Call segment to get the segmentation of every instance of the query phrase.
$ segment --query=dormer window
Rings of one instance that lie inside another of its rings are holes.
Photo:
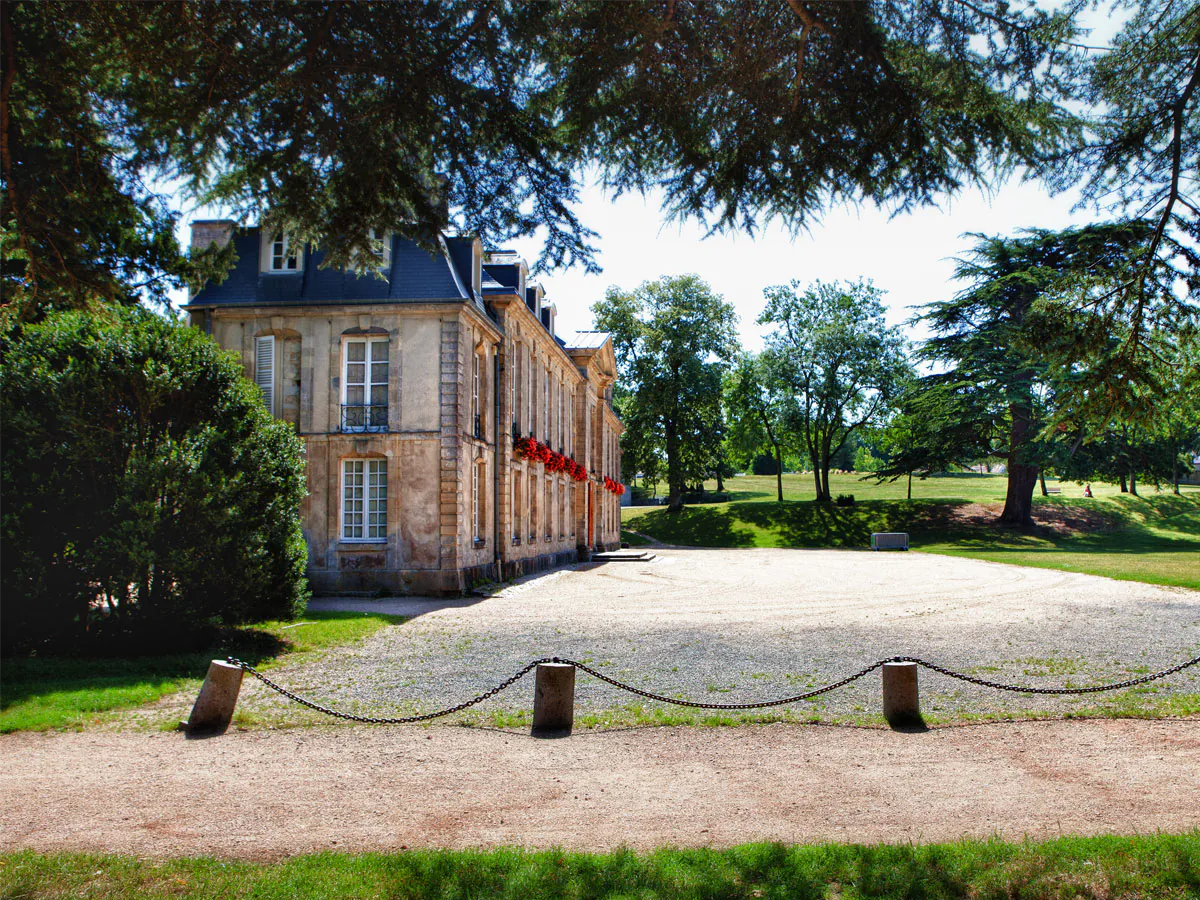
[[[284,274],[297,274],[303,270],[303,248],[295,244],[288,235],[282,232],[264,233],[262,252],[263,265],[261,269],[265,272]]]
[[[385,276],[390,275],[392,243],[391,233],[371,227],[368,231],[368,238],[372,247],[374,258],[369,267],[378,269]]]

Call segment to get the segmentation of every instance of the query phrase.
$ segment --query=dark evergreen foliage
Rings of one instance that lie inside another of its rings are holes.
[[[136,307],[95,315],[79,312],[54,313],[40,323],[6,330],[0,338],[3,360],[0,376],[3,510],[0,579],[5,650],[103,644],[104,639],[132,635],[157,649],[181,639],[196,626],[290,617],[305,606],[308,590],[304,575],[306,556],[298,509],[305,492],[302,443],[286,424],[271,419],[256,387],[243,379],[241,364],[198,332]]]
[[[1054,232],[1032,229],[1015,238],[979,236],[972,256],[959,260],[955,275],[970,285],[953,299],[929,304],[921,318],[935,332],[921,351],[926,359],[945,369],[923,378],[918,391],[909,391],[904,410],[914,430],[880,475],[943,471],[991,454],[1006,457],[1009,489],[1001,522],[1021,526],[1031,522],[1032,494],[1040,469],[1055,458],[1045,429],[1068,420],[1096,429],[1088,408],[1103,406],[1106,400],[1131,396],[1117,381],[1095,379],[1096,369],[1104,370],[1120,346],[1126,322],[1079,311],[1093,298],[1106,296],[1142,265],[1149,225],[1136,220]],[[1084,385],[1086,404],[1068,401]]]
[[[477,231],[490,243],[542,230],[545,265],[594,264],[589,232],[572,211],[580,175],[592,163],[617,190],[663,186],[671,214],[749,230],[777,216],[793,229],[812,221],[830,204],[865,199],[898,209],[931,201],[968,183],[991,183],[997,173],[1062,155],[1073,145],[1077,122],[1063,105],[1062,73],[1074,4],[1062,16],[998,3],[995,10],[958,0],[875,0],[871,2],[644,2],[487,3],[459,0],[394,3],[77,3],[52,1],[7,3],[3,29],[2,152],[5,301],[28,317],[45,308],[126,296],[139,285],[151,290],[218,272],[228,258],[183,259],[175,242],[173,214],[154,187],[168,185],[323,245],[331,266],[368,265],[371,229],[390,229],[430,244],[439,229]]]

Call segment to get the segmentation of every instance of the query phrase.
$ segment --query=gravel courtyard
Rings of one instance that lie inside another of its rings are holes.
[[[927,554],[762,549],[666,549],[650,562],[589,564],[530,578],[483,600],[340,601],[342,607],[399,611],[414,617],[356,647],[302,666],[276,669],[272,676],[293,690],[345,709],[381,716],[437,709],[485,690],[539,656],[569,656],[646,690],[707,702],[741,703],[792,695],[840,678],[884,657],[912,654],[985,678],[1046,686],[1083,686],[1165,669],[1200,653],[1200,592]],[[1171,693],[1200,693],[1200,666],[1142,688],[1097,698],[1026,696],[988,690],[921,671],[922,711],[942,720],[1035,711],[1069,714],[1102,703],[1162,702]],[[793,717],[861,720],[879,711],[877,673],[848,687],[784,709]],[[634,706],[659,706],[579,674],[576,713],[599,725],[629,721]],[[478,707],[476,718],[529,711],[532,677]],[[242,706],[282,715],[286,703],[247,679]],[[290,704],[297,722],[312,721],[312,714]]]

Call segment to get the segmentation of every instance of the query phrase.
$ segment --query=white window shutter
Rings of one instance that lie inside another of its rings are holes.
[[[263,392],[265,406],[270,413],[274,415],[275,336],[256,337],[255,372],[255,382]]]

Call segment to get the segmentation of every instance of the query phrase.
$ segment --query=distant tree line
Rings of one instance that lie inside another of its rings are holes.
[[[740,471],[774,475],[780,502],[784,470],[811,471],[817,502],[831,501],[830,470],[857,469],[885,481],[910,479],[961,469],[981,460],[1002,459],[1009,482],[1000,524],[1023,526],[1032,522],[1033,496],[1049,472],[1066,479],[1114,481],[1135,494],[1140,480],[1177,485],[1200,446],[1200,342],[1187,309],[1174,301],[1175,276],[1170,266],[1152,265],[1141,289],[1156,295],[1146,303],[1155,323],[1142,338],[1149,352],[1137,383],[1106,374],[1100,396],[1078,390],[1122,352],[1130,317],[1107,316],[1102,324],[1078,310],[1079,295],[1105,297],[1118,289],[1141,265],[1148,225],[1134,220],[1055,232],[1031,230],[1010,238],[975,236],[976,246],[956,267],[964,288],[953,299],[930,302],[917,317],[934,333],[922,346],[911,348],[899,327],[886,324],[881,290],[865,281],[768,287],[759,323],[769,327],[762,352],[744,353],[736,345],[733,307],[694,275],[661,278],[628,293],[614,287],[594,309],[599,327],[612,331],[622,374],[615,401],[626,422],[623,464],[626,479],[666,485],[669,510],[681,509],[689,486]]]

